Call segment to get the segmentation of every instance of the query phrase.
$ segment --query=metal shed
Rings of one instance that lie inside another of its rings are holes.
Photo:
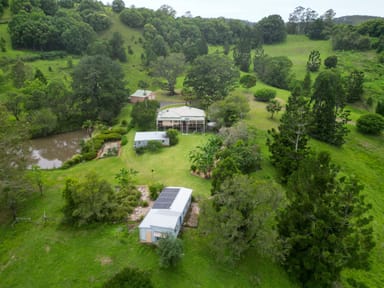
[[[169,139],[167,136],[165,131],[155,131],[151,132],[136,132],[134,140],[134,148],[146,147],[149,141],[156,141],[160,142],[163,146],[169,146],[170,144]]]
[[[176,237],[179,233],[186,215],[190,206],[191,202],[192,189],[181,187],[167,187],[164,188],[155,202],[152,208],[145,217],[139,226],[140,241],[147,243],[154,243],[160,239],[169,235]]]

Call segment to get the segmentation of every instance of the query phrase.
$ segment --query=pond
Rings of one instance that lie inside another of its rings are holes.
[[[75,154],[80,152],[80,144],[81,140],[87,138],[85,131],[74,131],[76,132],[71,132],[35,139],[30,140],[29,149],[31,158],[30,165],[37,165],[43,169],[48,169],[59,168],[65,161],[69,159]]]

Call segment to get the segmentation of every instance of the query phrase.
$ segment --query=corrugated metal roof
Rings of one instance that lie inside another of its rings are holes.
[[[136,132],[135,135],[134,141],[144,141],[159,140],[163,140],[168,138],[165,131],[152,131],[150,132]]]
[[[204,110],[199,109],[187,106],[180,106],[182,107],[177,107],[164,109],[158,112],[157,120],[168,119],[172,119],[183,120],[183,118],[186,120],[196,120],[194,119],[201,120],[199,119],[204,120],[206,115],[205,114]]]
[[[151,90],[136,90],[135,93],[134,93],[130,96],[137,97],[146,97],[154,92],[150,91]]]
[[[160,194],[154,205],[145,217],[139,226],[139,228],[149,228],[152,226],[174,229],[176,228],[177,222],[187,204],[192,193],[192,189],[181,187],[166,187]]]

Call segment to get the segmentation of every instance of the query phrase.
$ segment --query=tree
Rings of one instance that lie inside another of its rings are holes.
[[[384,118],[382,115],[374,113],[369,113],[364,115],[363,115],[357,120],[356,125],[357,128],[361,133],[375,135],[380,135],[381,133],[384,129]]]
[[[189,152],[189,157],[191,164],[191,170],[194,172],[202,173],[205,178],[210,178],[212,170],[213,170],[215,165],[216,155],[220,148],[222,144],[222,140],[218,137],[212,135],[208,140],[205,145],[198,146],[193,150]]]
[[[172,96],[176,94],[175,90],[176,80],[177,82],[177,77],[181,75],[184,71],[185,59],[184,55],[177,53],[172,53],[166,57],[159,57],[154,65],[154,72],[155,76],[165,78],[167,82],[167,89],[170,95]]]
[[[122,62],[126,62],[127,61],[127,57],[126,52],[124,46],[124,40],[122,36],[119,32],[114,32],[111,39],[109,41],[110,48],[111,52],[111,55],[110,55],[113,60],[118,60]]]
[[[98,120],[106,122],[111,122],[117,115],[120,110],[122,104],[126,98],[126,93],[124,79],[124,74],[120,65],[106,57],[101,55],[94,56],[87,56],[82,58],[79,63],[74,69],[72,86],[76,99],[77,99],[83,120]]]
[[[257,25],[260,30],[262,34],[263,42],[266,44],[272,44],[284,42],[286,39],[286,30],[284,21],[281,17],[280,15],[271,15],[267,17],[265,17],[258,22]]]
[[[54,16],[58,9],[58,4],[56,0],[40,0],[40,7],[44,12],[47,15]]]
[[[255,49],[255,54],[253,62],[254,70],[257,73],[260,78],[264,75],[267,62],[269,58],[262,47],[259,47]]]
[[[324,60],[324,63],[325,67],[329,69],[332,68],[336,68],[338,60],[337,56],[333,55],[328,57]]]
[[[317,50],[312,50],[309,55],[307,63],[307,70],[311,72],[316,72],[319,70],[321,63],[320,52]]]
[[[79,21],[65,29],[61,35],[61,40],[62,44],[65,48],[66,51],[72,53],[77,54],[81,54],[86,50],[88,46],[96,37],[95,32],[89,24]]]
[[[233,57],[235,65],[237,65],[241,71],[246,72],[248,72],[251,61],[252,38],[252,29],[247,26],[246,26],[239,39],[233,50]]]
[[[241,77],[239,82],[243,87],[248,89],[254,87],[256,85],[257,79],[255,75],[250,74],[246,74],[242,76]]]
[[[212,195],[213,195],[218,191],[220,190],[220,187],[225,180],[233,178],[236,174],[240,174],[241,173],[238,167],[236,161],[230,156],[220,160],[217,165],[214,169],[212,173],[211,194]]]
[[[384,103],[383,101],[379,101],[377,104],[375,112],[378,114],[381,114],[379,115],[384,116]]]
[[[275,113],[277,114],[280,110],[281,112],[282,106],[278,100],[274,99],[273,99],[269,101],[266,107],[266,109],[270,114],[271,112],[271,118],[272,120]]]
[[[216,128],[229,127],[233,125],[240,120],[245,118],[250,110],[250,108],[247,97],[240,95],[231,95],[223,100],[215,102],[208,107],[208,113],[210,120],[216,122]]]
[[[114,192],[111,185],[105,180],[101,179],[94,173],[91,173],[86,175],[82,181],[78,181],[73,179],[67,179],[63,193],[65,204],[63,208],[64,217],[64,221],[72,225],[81,226],[87,224],[106,221],[112,219],[112,215],[116,204]]]
[[[283,183],[286,183],[289,176],[295,171],[296,171],[301,161],[306,158],[309,152],[308,141],[308,133],[310,122],[310,109],[308,101],[301,96],[292,94],[288,99],[285,111],[280,120],[280,124],[278,130],[272,129],[268,131],[267,145],[271,154],[270,158],[272,165],[276,167]]]
[[[31,76],[29,74],[31,73],[30,68],[29,66],[25,65],[23,61],[19,59],[18,59],[16,63],[12,66],[11,71],[12,75],[13,83],[16,88],[20,88],[24,86],[24,82]]]
[[[304,18],[305,8],[301,6],[299,6],[295,8],[293,12],[289,14],[289,16],[287,26],[287,30],[288,34],[302,34],[304,30]]]
[[[2,106],[0,106],[0,147],[2,147],[0,150],[0,207],[7,209],[12,213],[13,220],[16,220],[19,208],[30,192],[28,183],[25,176],[27,165],[26,161],[28,153],[27,147],[25,145],[27,138],[28,140],[27,126],[21,121],[16,121],[12,120],[7,110]]]
[[[291,79],[291,68],[293,65],[292,61],[288,57],[284,56],[280,56],[276,57],[266,57],[263,68],[264,69],[262,74],[258,74],[261,79],[266,83],[277,88],[288,89]]]
[[[124,10],[125,6],[125,4],[123,0],[113,0],[112,3],[112,11],[116,13],[119,13]]]
[[[35,72],[34,79],[39,79],[42,83],[46,85],[47,84],[47,80],[46,78],[40,69],[37,68]]]
[[[180,261],[183,255],[183,249],[182,242],[180,239],[173,237],[170,235],[166,236],[168,237],[162,238],[158,241],[158,252],[160,259],[159,258],[160,267],[164,268],[173,267],[177,265]]]
[[[207,238],[207,242],[217,261],[229,264],[236,264],[244,255],[249,248],[256,247],[261,254],[271,250],[275,242],[275,236],[270,226],[271,220],[273,223],[274,212],[280,205],[282,197],[281,190],[270,183],[255,183],[247,176],[235,174],[233,178],[226,179],[220,186],[219,190],[215,192],[213,197],[203,203],[201,210],[201,217],[200,230],[204,238]]]
[[[197,98],[201,101],[202,105],[206,107],[217,100],[221,100],[227,96],[231,90],[233,90],[236,85],[239,78],[239,71],[234,65],[232,61],[227,58],[216,53],[207,55],[200,56],[193,62],[192,66],[189,70],[184,81],[184,86],[192,88]]]
[[[347,134],[349,130],[346,128],[346,124],[349,120],[349,111],[344,111],[345,101],[344,92],[340,75],[336,71],[326,70],[319,74],[314,84],[314,91],[311,100],[313,104],[312,109],[312,113],[313,117],[310,131],[310,135],[315,138],[330,144],[337,146],[341,146],[344,142],[344,138]]]
[[[50,108],[40,108],[42,109],[34,110],[30,111],[27,117],[28,120],[30,124],[30,132],[32,137],[42,137],[47,136],[51,134],[56,130],[57,126],[57,117],[52,111]]]
[[[363,88],[364,80],[364,72],[362,71],[355,70],[350,73],[346,80],[346,86],[347,102],[349,103],[353,103],[362,100],[362,97],[364,92]]]
[[[36,186],[40,194],[40,196],[43,196],[44,189],[45,183],[45,178],[39,166],[35,165],[32,165],[31,174],[30,176],[31,178],[32,183]]]
[[[287,249],[284,265],[289,273],[300,281],[304,287],[333,287],[334,282],[338,280],[343,268],[365,269],[369,268],[369,253],[374,246],[373,237],[373,231],[369,224],[373,218],[366,214],[372,206],[365,203],[364,198],[360,193],[363,188],[355,176],[339,176],[339,169],[331,163],[329,154],[322,152],[308,158],[301,163],[299,169],[290,177],[287,189],[289,204],[278,216],[278,229],[280,239]]]
[[[312,96],[311,95],[312,87],[311,75],[309,71],[307,69],[307,71],[302,84],[302,90],[303,96],[308,97]]]
[[[139,130],[144,131],[148,131],[152,130],[156,128],[156,122],[157,110],[160,106],[159,102],[151,100],[151,101],[146,100],[143,102],[139,102],[135,103],[132,109],[131,113],[132,121],[132,125],[137,127]]]

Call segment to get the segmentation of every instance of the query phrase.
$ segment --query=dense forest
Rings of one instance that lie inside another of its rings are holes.
[[[224,287],[227,279],[230,287],[365,287],[372,287],[384,280],[381,276],[369,277],[384,269],[378,260],[382,252],[382,210],[374,200],[381,188],[376,189],[381,174],[382,144],[384,125],[384,18],[370,18],[353,25],[335,18],[336,12],[330,8],[321,15],[310,8],[295,7],[286,23],[280,15],[268,15],[256,23],[234,19],[193,17],[188,14],[178,17],[172,7],[164,5],[157,10],[131,7],[127,8],[122,0],[114,0],[110,6],[94,0],[0,0],[0,221],[5,245],[0,250],[0,275],[5,271],[4,287],[13,287],[21,268],[11,268],[18,260],[12,238],[19,240],[30,231],[37,234],[40,229],[45,239],[36,236],[22,248],[44,243],[46,255],[61,235],[75,246],[83,246],[100,236],[101,244],[91,243],[90,247],[107,250],[118,264],[95,269],[77,282],[61,275],[48,280],[35,274],[36,285],[110,287],[131,278],[140,287],[168,287],[165,280],[169,277],[176,287],[185,287],[186,281],[171,273],[170,266],[188,275],[190,281],[197,277],[195,260],[210,272],[201,272],[203,286]],[[149,206],[141,197],[137,184],[149,185],[151,198],[155,199],[164,184],[192,185],[201,210],[199,227],[196,231],[186,230],[182,241],[166,238],[158,245],[159,265],[153,248],[137,246],[137,229],[125,228],[137,225],[127,220],[137,206]],[[174,129],[167,131],[172,143],[170,148],[163,149],[154,143],[146,149],[134,150],[131,146],[134,131],[156,130],[156,113],[164,103],[191,105],[205,110],[213,129],[205,135],[181,135]],[[81,144],[81,152],[65,162],[62,168],[49,171],[28,165],[27,140],[84,128],[90,138]],[[95,160],[102,145],[110,140],[119,140],[123,146],[119,157]],[[131,104],[128,97],[137,89],[157,91],[157,101]],[[34,226],[18,222],[40,213],[43,206],[58,219],[51,222],[46,215]],[[75,278],[72,265],[88,265],[89,255],[74,262],[66,259],[61,269]],[[206,274],[211,272],[225,278],[222,282]],[[260,271],[263,261],[273,272]],[[45,270],[53,260],[41,261]],[[257,276],[272,277],[270,272],[280,276],[273,280]],[[124,249],[124,259],[115,251]],[[230,266],[238,275],[227,273]],[[344,159],[343,153],[357,159]]]

